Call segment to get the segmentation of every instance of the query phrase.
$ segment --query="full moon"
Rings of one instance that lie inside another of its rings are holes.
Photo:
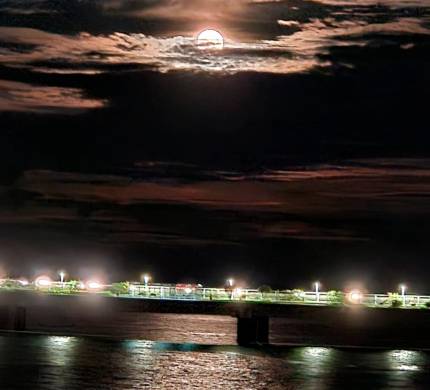
[[[224,43],[224,39],[222,35],[222,34],[215,30],[211,29],[207,29],[200,32],[197,36],[197,43],[200,45],[219,47],[222,47]]]

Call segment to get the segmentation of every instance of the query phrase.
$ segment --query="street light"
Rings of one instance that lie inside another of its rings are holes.
[[[87,282],[86,285],[87,288],[92,291],[100,290],[103,286],[102,285],[99,281],[95,280],[91,280]]]
[[[64,287],[64,283],[65,273],[64,271],[60,271],[59,274],[62,287]]]
[[[233,287],[234,283],[234,279],[233,278],[229,278],[228,280],[227,278],[227,284],[229,287]]]
[[[239,299],[242,297],[243,292],[242,288],[238,288],[240,287],[233,289],[233,292],[232,296],[235,295],[233,296]]]
[[[149,275],[145,274],[144,276],[143,274],[143,279],[145,286],[148,286],[148,284],[151,278]]]
[[[347,297],[350,302],[354,304],[361,304],[363,299],[363,293],[359,290],[353,290],[351,291],[350,291]]]
[[[400,285],[402,299],[403,305],[404,307],[406,304],[406,296],[405,294],[406,290],[406,286],[403,284]]]
[[[50,287],[52,283],[51,279],[47,276],[41,276],[37,278],[36,277],[35,283],[36,287],[41,288],[48,288]]]
[[[320,300],[320,294],[319,290],[320,288],[320,284],[318,281],[314,283],[315,288],[316,300],[319,304]]]

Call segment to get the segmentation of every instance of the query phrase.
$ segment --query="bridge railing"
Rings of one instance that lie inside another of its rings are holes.
[[[174,286],[139,285],[135,284],[130,286],[130,295],[136,297],[162,299],[198,300],[209,301],[213,300],[220,301],[246,301],[276,303],[298,303],[312,305],[329,305],[340,304],[345,301],[348,302],[348,295],[337,291],[337,295],[329,292],[314,292],[294,290],[277,290],[269,292],[264,292],[254,289],[244,289],[206,288],[177,288]],[[392,306],[393,297],[388,294],[362,294],[357,301],[349,303],[357,303],[374,307]],[[430,296],[407,294],[404,296],[399,296],[395,299],[400,300],[401,305],[411,307],[424,305],[430,302]]]

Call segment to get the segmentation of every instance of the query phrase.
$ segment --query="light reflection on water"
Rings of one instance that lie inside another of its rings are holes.
[[[391,367],[396,370],[416,371],[420,369],[418,364],[423,363],[422,356],[418,351],[403,350],[395,350],[388,353],[388,357],[390,361]]]
[[[389,376],[388,377],[390,387],[393,388],[400,387],[399,384],[406,388],[417,388],[416,379],[420,372],[425,371],[429,371],[430,365],[427,355],[417,351],[405,350],[394,350],[386,352]]]
[[[426,388],[426,383],[430,383],[430,357],[427,353],[401,350],[389,351],[373,351],[347,350],[318,347],[282,347],[244,348],[232,345],[216,346],[181,343],[164,343],[141,340],[116,340],[104,338],[70,337],[34,335],[3,334],[0,338],[0,389],[143,389],[271,389],[392,388]]]

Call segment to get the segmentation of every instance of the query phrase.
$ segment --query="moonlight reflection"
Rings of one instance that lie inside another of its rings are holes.
[[[208,47],[213,48],[222,48],[224,44],[224,38],[221,33],[215,30],[211,29],[207,29],[202,31],[197,35],[197,44],[200,46]]]

